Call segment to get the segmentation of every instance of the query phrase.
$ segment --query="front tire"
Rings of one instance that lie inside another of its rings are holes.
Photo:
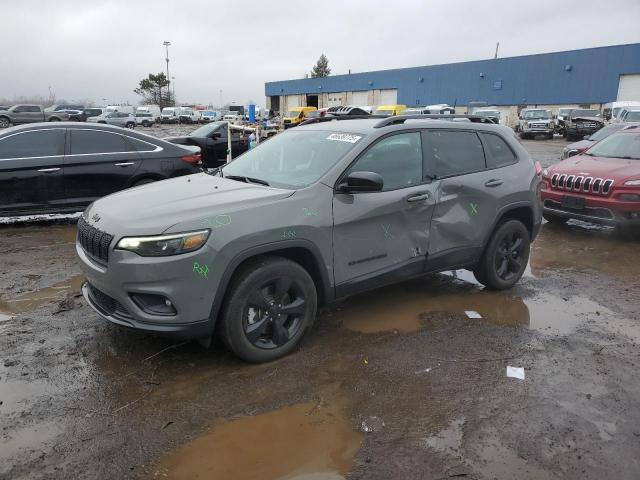
[[[0,120],[0,128],[8,128],[11,124],[10,120],[6,117],[1,117]]]
[[[135,127],[135,123],[131,122],[129,122],[125,124],[125,127],[128,129],[134,129]]]
[[[218,327],[222,340],[233,353],[245,361],[253,363],[269,362],[288,354],[296,347],[315,320],[317,305],[317,292],[312,278],[302,266],[285,258],[273,256],[265,256],[250,262],[239,271],[231,285]]]
[[[530,250],[530,239],[528,230],[520,220],[510,219],[497,226],[474,272],[476,279],[490,289],[501,290],[511,288],[522,276],[527,266]]]

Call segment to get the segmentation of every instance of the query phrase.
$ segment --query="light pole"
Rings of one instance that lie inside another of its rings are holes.
[[[163,44],[165,46],[166,52],[166,56],[165,61],[166,59],[167,79],[168,84],[167,87],[167,91],[168,95],[166,96],[170,97],[170,84],[171,82],[169,72],[169,57],[168,48],[171,44],[172,43],[168,41],[164,41]]]
[[[171,78],[171,81],[173,85],[173,92],[174,106],[175,104],[176,99],[175,88],[175,78],[173,75]]]

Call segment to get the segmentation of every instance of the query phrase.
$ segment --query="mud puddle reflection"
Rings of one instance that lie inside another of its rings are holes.
[[[279,479],[303,480],[318,479],[341,479],[352,469],[354,456],[360,447],[362,434],[354,430],[348,418],[339,404],[325,404],[303,403],[289,406],[264,414],[227,421],[221,421],[210,431],[176,450],[160,461],[153,478],[190,479],[203,479],[232,478],[236,480],[258,479],[262,480]]]
[[[31,311],[54,300],[63,298],[67,293],[78,292],[85,276],[81,275],[76,275],[71,278],[52,286],[31,292],[26,293],[9,299],[0,300],[0,322],[5,317],[11,318],[12,315]]]
[[[612,313],[607,309],[585,297],[572,297],[562,298],[547,294],[524,300],[506,292],[483,290],[478,284],[467,281],[459,274],[455,276],[448,274],[414,280],[354,297],[327,314],[346,329],[366,333],[386,331],[411,332],[423,328],[435,312],[457,313],[461,318],[467,318],[464,311],[475,311],[482,315],[484,321],[507,326],[524,326],[547,333],[567,334],[584,321],[598,318],[601,313]]]

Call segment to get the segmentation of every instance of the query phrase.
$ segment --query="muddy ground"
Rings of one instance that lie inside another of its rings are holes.
[[[102,321],[77,294],[81,277],[74,251],[75,220],[23,221],[0,225],[0,479],[150,479],[154,478],[215,479],[542,479],[640,479],[640,317],[639,243],[617,236],[613,230],[577,223],[559,228],[546,223],[534,245],[526,276],[508,292],[485,292],[466,271],[431,276],[357,296],[324,310],[298,352],[268,365],[247,365],[235,359],[216,343],[208,351],[196,344],[173,344],[163,339],[117,328]],[[566,142],[559,140],[523,142],[544,167],[555,161]],[[507,377],[507,366],[524,368],[525,380]],[[464,311],[479,311],[482,319],[469,319]]]

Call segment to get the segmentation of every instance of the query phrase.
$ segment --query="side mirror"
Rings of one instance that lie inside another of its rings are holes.
[[[360,171],[352,172],[338,185],[338,191],[345,193],[356,192],[376,192],[382,190],[384,183],[382,177],[378,174],[374,172]]]
[[[573,149],[568,152],[568,157],[571,157],[576,155],[580,152],[576,149]]]
[[[582,138],[585,140],[589,140],[591,135],[586,135]]]
[[[216,138],[221,138],[221,133],[216,131],[212,133],[211,137],[215,139]]]

